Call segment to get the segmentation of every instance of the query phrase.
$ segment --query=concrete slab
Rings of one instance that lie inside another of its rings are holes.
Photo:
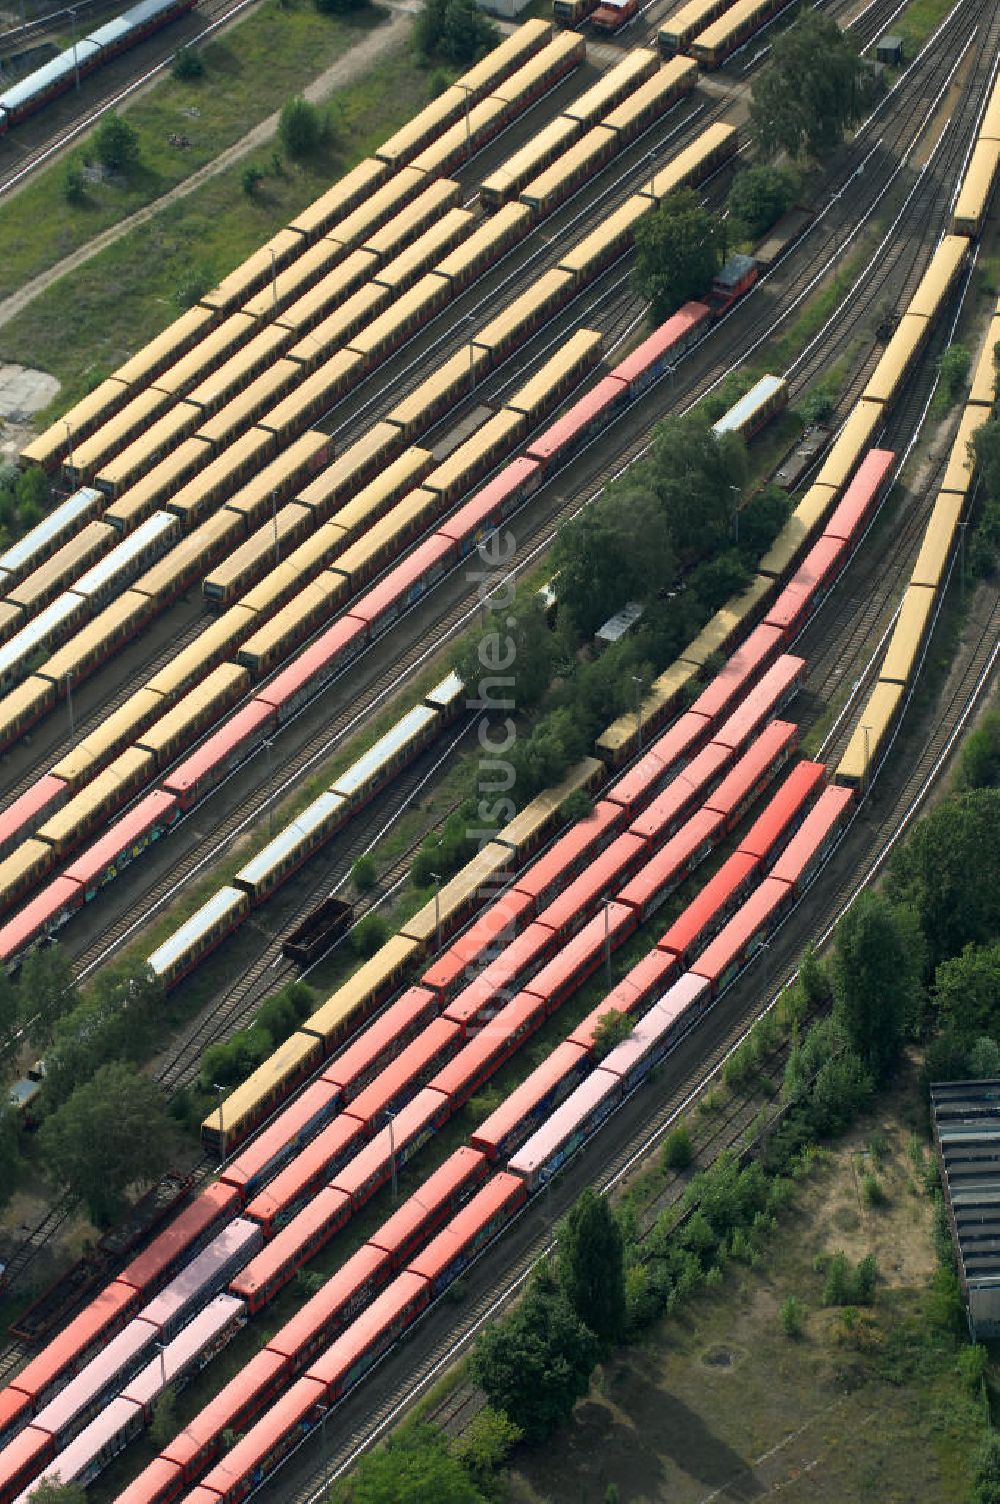
[[[15,422],[25,422],[32,414],[48,405],[58,393],[61,384],[56,378],[44,372],[10,363],[0,365],[0,418]]]

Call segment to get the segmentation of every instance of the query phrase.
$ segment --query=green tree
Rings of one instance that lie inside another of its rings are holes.
[[[978,727],[967,736],[962,747],[955,779],[956,788],[962,790],[1000,786],[1000,709],[992,709],[983,718]]]
[[[57,1017],[75,1008],[78,998],[70,961],[61,946],[54,944],[34,949],[27,956],[21,966],[20,979],[22,1018],[29,1029],[32,1040],[39,1044],[49,1037]]]
[[[44,471],[38,465],[29,467],[18,475],[15,488],[18,509],[22,512],[31,507],[42,511],[48,506],[50,499],[50,486]]]
[[[61,1107],[44,1121],[37,1136],[43,1163],[52,1180],[83,1202],[97,1225],[105,1225],[119,1210],[126,1187],[151,1183],[168,1167],[173,1149],[173,1130],[159,1087],[124,1063],[102,1065],[90,1081],[78,1087]]]
[[[112,111],[105,116],[95,135],[95,148],[98,159],[107,170],[127,175],[139,167],[140,159],[140,142],[138,133],[120,116]]]
[[[455,64],[466,64],[477,60],[498,43],[501,34],[472,0],[424,0],[424,6],[418,14],[414,32],[415,45],[419,54],[426,60],[436,59]]]
[[[623,1241],[620,1227],[607,1199],[588,1187],[576,1202],[561,1227],[558,1244],[558,1265],[560,1285],[580,1319],[607,1347],[622,1336],[626,1321]]]
[[[737,238],[759,239],[786,211],[795,198],[795,183],[790,174],[767,164],[748,167],[736,175],[727,199],[730,214],[736,220],[740,233]]]
[[[0,1109],[0,1207],[6,1203],[16,1188],[19,1177],[20,1161],[19,1128],[15,1111],[5,1104]]]
[[[600,1062],[619,1044],[631,1036],[634,1026],[633,1021],[624,1013],[612,1009],[602,1015],[594,1032],[592,1055],[593,1061]]]
[[[244,168],[241,177],[241,184],[243,191],[248,198],[254,198],[260,185],[264,182],[265,175],[259,167],[251,164]]]
[[[478,1484],[488,1488],[496,1473],[506,1461],[512,1449],[522,1437],[522,1432],[506,1414],[486,1405],[453,1441],[451,1451]]]
[[[916,915],[927,944],[929,966],[933,968],[942,960],[959,954],[966,943],[990,943],[1000,932],[1000,884],[997,880],[997,854],[1000,850],[1000,789],[978,789],[943,800],[914,826],[907,840],[898,845],[889,864],[887,887],[890,898],[899,905],[909,907]]]
[[[558,531],[552,563],[558,571],[560,600],[583,635],[587,638],[630,600],[647,601],[655,598],[676,578],[677,566],[668,519],[655,493],[639,485],[610,489],[591,507]]]
[[[365,1454],[352,1469],[349,1478],[335,1485],[329,1496],[331,1504],[485,1504],[485,1497],[448,1446],[447,1438],[436,1428],[425,1425],[404,1427],[385,1444]]]
[[[941,1026],[957,1034],[971,1038],[980,1035],[1000,1035],[1000,942],[989,946],[967,945],[960,955],[941,962],[936,970],[934,982],[935,1001]]]
[[[653,486],[663,508],[678,555],[686,564],[715,553],[731,532],[733,513],[747,475],[746,449],[741,439],[733,433],[717,440],[706,417],[694,413],[684,417],[669,417],[654,429],[650,461]],[[707,571],[699,577],[697,588],[703,594],[710,575]],[[716,569],[722,564],[717,557],[713,562]]]
[[[513,1313],[483,1329],[470,1360],[471,1375],[483,1389],[494,1408],[502,1409],[522,1431],[527,1442],[541,1442],[569,1416],[577,1399],[585,1394],[599,1354],[597,1337],[581,1321],[564,1295],[540,1280],[533,1283]]]
[[[991,418],[973,431],[971,440],[975,453],[977,465],[981,472],[984,483],[991,499],[1000,503],[1000,418]]]
[[[278,130],[280,138],[287,154],[294,159],[307,158],[316,152],[324,139],[325,131],[325,122],[319,111],[302,96],[296,96],[286,102],[280,113]]]
[[[162,983],[146,965],[130,965],[100,972],[87,997],[55,1023],[51,1045],[46,1054],[45,1104],[49,1110],[63,1102],[104,1063],[112,1060],[141,1059],[148,1050],[163,997]]]
[[[780,1321],[783,1333],[790,1338],[797,1338],[802,1335],[803,1325],[803,1311],[801,1303],[794,1295],[789,1295],[783,1303],[780,1309]]]
[[[351,944],[356,953],[365,958],[370,958],[386,941],[389,931],[385,920],[377,913],[370,913],[360,920],[351,932]]]
[[[20,1047],[19,1023],[21,1016],[21,994],[5,971],[0,970],[0,1060],[13,1058]]]
[[[31,1490],[28,1496],[30,1504],[86,1504],[87,1496],[85,1488],[76,1482],[62,1483],[57,1475],[54,1479],[39,1481]]]
[[[689,1167],[693,1159],[693,1148],[688,1127],[683,1123],[672,1129],[665,1140],[662,1152],[662,1164],[665,1169],[680,1171]]]
[[[971,1499],[973,1504],[1000,1504],[1000,1435],[991,1430],[984,1437],[977,1452]]]
[[[962,345],[950,345],[939,357],[937,365],[943,395],[948,404],[954,404],[960,396],[967,381],[971,359],[969,350]]]
[[[635,235],[637,255],[634,277],[639,294],[650,302],[652,318],[659,323],[687,301],[706,292],[724,260],[726,248],[726,225],[717,215],[703,208],[699,197],[692,189],[684,188],[667,195],[656,211],[638,223]]]
[[[377,884],[377,868],[373,857],[369,853],[364,853],[355,860],[352,869],[352,880],[358,893],[363,894],[371,892]]]
[[[187,46],[181,46],[175,55],[172,67],[172,74],[175,79],[183,82],[192,81],[203,76],[205,71],[204,59],[199,51]]]
[[[878,893],[866,888],[838,924],[832,964],[832,978],[837,1016],[851,1045],[879,1082],[892,1071],[901,1049],[908,1020],[912,1016],[919,987],[919,973],[907,945],[906,932],[892,906]]]
[[[178,1429],[177,1418],[177,1399],[175,1387],[168,1385],[161,1393],[155,1404],[153,1415],[149,1430],[150,1439],[155,1447],[161,1449],[174,1439]]]
[[[861,85],[863,64],[853,40],[832,19],[812,9],[801,16],[796,24],[773,38],[771,61],[751,85],[750,125],[762,156],[767,160],[783,150],[794,157],[806,153],[822,158],[843,141],[845,129],[859,118],[863,100]]]

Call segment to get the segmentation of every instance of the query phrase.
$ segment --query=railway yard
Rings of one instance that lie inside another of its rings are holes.
[[[13,976],[34,949],[58,942],[82,984],[120,961],[146,966],[181,1021],[151,1067],[167,1096],[196,1088],[206,1047],[248,1026],[277,987],[302,977],[316,1005],[248,1078],[210,1100],[176,1205],[123,1256],[92,1264],[80,1289],[48,1291],[41,1336],[10,1334],[0,1352],[0,1504],[25,1504],[40,1478],[78,1481],[123,1504],[315,1499],[441,1379],[552,1246],[554,1225],[587,1186],[618,1187],[643,1163],[786,986],[807,943],[820,944],[934,795],[960,738],[995,691],[1000,608],[995,577],[969,578],[965,539],[983,499],[968,440],[997,407],[1000,143],[1000,12],[986,0],[957,0],[831,158],[787,243],[730,260],[711,286],[657,323],[633,280],[635,233],[679,187],[718,213],[751,150],[747,90],[785,16],[775,0],[644,7],[630,20],[556,0],[555,18],[507,26],[499,45],[20,451],[21,469],[42,468],[54,498],[46,517],[0,554],[0,961]],[[540,591],[555,536],[651,451],[654,425],[715,400],[718,441],[747,447],[751,477],[733,505],[734,536],[763,484],[800,449],[786,517],[743,588],[712,613],[552,787],[518,797],[462,866],[415,890],[409,866],[463,802],[462,768],[493,758],[507,707],[490,701],[505,602]],[[172,3],[143,12],[133,61],[48,117],[63,71],[0,95],[0,194],[64,147],[83,121],[170,51],[159,24],[223,25],[234,10]],[[6,1285],[20,1291],[78,1211],[60,1197],[6,1249]],[[821,7],[870,55],[903,8],[875,0]],[[833,382],[835,409],[813,449],[781,416]],[[972,352],[967,390],[953,407],[939,401],[939,357],[958,340]],[[160,1395],[188,1384],[198,1400],[175,1437],[147,1435]],[[599,1059],[594,1030],[610,1010],[633,1022],[632,1034]],[[464,684],[452,667],[459,644],[478,640],[483,683]],[[362,961],[345,933],[373,915],[385,933]],[[754,1117],[737,1104],[711,1131],[726,1148]],[[453,1429],[473,1399],[463,1387],[431,1414]],[[363,853],[373,856],[372,891],[352,892],[351,873]]]

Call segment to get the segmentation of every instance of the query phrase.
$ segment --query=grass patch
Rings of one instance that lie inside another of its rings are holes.
[[[41,428],[148,341],[211,286],[423,106],[428,98],[427,77],[416,69],[405,45],[335,96],[332,104],[333,142],[325,156],[275,176],[271,167],[272,146],[216,176],[185,198],[169,206],[48,289],[6,326],[1,343],[4,357],[47,370],[63,383],[59,398],[38,419]],[[251,200],[242,190],[241,180],[248,163],[268,173],[263,189]],[[18,200],[18,224],[26,207]]]
[[[911,0],[904,13],[891,24],[893,34],[902,36],[904,43],[904,63],[911,61],[924,43],[952,8],[950,0]]]
[[[141,167],[130,179],[89,181],[84,203],[70,206],[64,194],[65,164],[63,160],[36,178],[0,211],[0,297],[8,294],[94,237],[165,193],[212,160],[338,58],[384,18],[374,9],[343,17],[321,15],[310,0],[290,0],[286,6],[267,0],[244,20],[198,52],[205,64],[204,76],[184,84],[168,76],[122,112],[140,138]],[[72,156],[75,161],[96,160],[92,132]]]

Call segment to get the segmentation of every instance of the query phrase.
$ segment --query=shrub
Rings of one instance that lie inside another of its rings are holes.
[[[689,1130],[686,1125],[680,1124],[669,1133],[665,1141],[662,1152],[662,1162],[665,1169],[681,1171],[689,1167],[693,1158],[693,1152]]]
[[[140,160],[140,146],[138,133],[123,119],[112,111],[105,117],[96,134],[95,145],[98,158],[107,171],[122,173],[126,175],[138,167]]]
[[[389,933],[387,923],[378,914],[367,914],[351,932],[351,944],[357,954],[366,959],[371,957],[385,942]]]
[[[203,59],[200,53],[190,47],[181,46],[175,56],[172,68],[172,74],[175,79],[183,82],[190,81],[204,76],[205,68]]]
[[[352,880],[357,891],[362,894],[372,891],[377,883],[377,871],[375,862],[371,854],[364,854],[357,858],[352,867]]]
[[[283,145],[289,157],[300,159],[306,158],[315,153],[326,138],[327,132],[327,120],[317,109],[302,96],[296,96],[287,102],[280,113],[278,132]]]
[[[86,180],[81,166],[75,159],[71,159],[66,165],[63,188],[64,196],[68,203],[75,205],[82,204],[86,199]]]
[[[241,177],[241,185],[244,193],[249,199],[254,197],[265,176],[261,169],[249,164],[243,171]]]
[[[784,1335],[790,1338],[797,1338],[802,1334],[803,1326],[803,1309],[800,1303],[794,1295],[789,1295],[782,1304],[780,1311],[780,1323]]]
[[[883,1206],[887,1200],[885,1190],[875,1174],[867,1173],[862,1176],[861,1187],[863,1199],[868,1207],[876,1207]]]

